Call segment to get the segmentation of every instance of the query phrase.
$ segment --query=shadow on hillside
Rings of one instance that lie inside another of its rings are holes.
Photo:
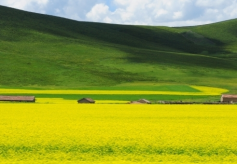
[[[80,22],[52,16],[31,13],[18,10],[1,7],[0,14],[2,27],[12,27],[11,32],[12,36],[14,36],[14,31],[18,31],[18,29],[22,29],[24,31],[30,31],[34,30],[38,32],[64,37],[75,39],[88,38],[93,42],[104,45],[105,43],[129,54],[127,58],[129,61],[139,63],[153,63],[171,65],[181,65],[198,66],[212,68],[219,68],[236,69],[237,67],[231,61],[208,57],[209,54],[216,53],[222,51],[218,46],[203,46],[197,45],[183,37],[182,34],[175,32],[173,28],[163,27],[131,26],[127,25],[114,25],[98,23]],[[196,55],[179,54],[174,52],[180,52],[199,54],[207,51],[206,56]],[[25,37],[31,33],[27,33],[16,32],[16,34],[20,39],[23,33]],[[219,41],[209,38],[215,43],[219,43]],[[165,52],[157,52],[160,51],[168,51],[171,53]]]
[[[168,66],[172,66],[191,67],[201,67],[212,68],[223,69],[236,70],[237,66],[234,60],[226,60],[219,58],[211,57],[203,55],[199,55],[182,53],[157,51],[141,50],[139,52],[133,49],[130,49],[124,48],[123,51],[130,54],[126,59],[130,61],[130,62],[139,63],[143,63],[160,64]]]
[[[101,23],[80,22],[57,17],[39,14],[12,9],[5,7],[1,7],[0,13],[1,17],[1,22],[7,27],[12,27],[11,33],[17,31],[22,30],[18,34],[20,39],[22,36],[22,32],[25,31],[30,31],[34,30],[43,33],[64,37],[75,39],[80,39],[84,37],[92,41],[100,43],[105,43],[117,45],[127,46],[137,48],[159,50],[163,50],[176,52],[199,53],[205,51],[213,53],[219,51],[218,47],[212,46],[204,46],[196,45],[183,37],[182,35],[174,31],[174,29],[166,27],[156,27],[140,26],[118,25],[105,24]],[[24,38],[28,35],[24,32]],[[212,39],[213,42],[218,42],[216,41]]]

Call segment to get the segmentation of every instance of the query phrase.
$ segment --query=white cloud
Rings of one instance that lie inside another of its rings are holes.
[[[105,18],[104,18],[103,22],[108,23],[112,23],[112,19],[108,17],[107,17]]]
[[[60,11],[60,15],[69,18],[79,20],[85,20],[86,15],[91,9],[94,5],[94,4],[98,3],[98,0],[88,0],[90,1],[82,0],[63,0],[64,5],[61,9]]]
[[[109,7],[107,5],[103,4],[96,4],[86,16],[87,18],[93,21],[100,21],[102,19],[111,21],[111,20],[108,16],[107,18],[107,14],[109,11]]]
[[[25,10],[49,14],[82,21],[89,21],[110,23],[123,24],[157,25],[174,26],[196,25],[215,22],[235,18],[237,18],[237,12],[236,8],[237,4],[237,0],[189,0],[1,0],[0,5],[8,6]]]
[[[106,9],[106,16],[104,13],[96,12],[98,11],[94,8],[99,6],[95,5],[92,9],[87,15],[87,19],[91,21],[103,21],[104,17],[110,18],[111,21],[112,19],[112,23],[135,24],[147,24],[151,25],[153,24],[157,25],[162,24],[166,22],[182,19],[184,15],[183,11],[191,1],[189,0],[158,0],[160,1],[154,0],[129,0],[131,1],[125,0],[114,0],[114,4],[118,6],[116,10],[112,12],[107,8]],[[93,19],[92,14],[93,12],[94,17]]]
[[[168,14],[168,11],[163,9],[161,9],[157,11],[154,11],[155,18],[158,18],[162,16],[163,15],[164,15]]]
[[[179,19],[183,17],[183,13],[180,11],[176,12],[174,12],[173,17],[173,19]]]
[[[209,0],[197,0],[196,4],[198,5],[196,6],[209,7],[213,8],[216,7],[221,6],[226,4],[229,2],[226,3],[226,0],[217,0],[213,1]]]
[[[7,6],[20,9],[25,10],[36,12],[39,12],[44,13],[44,9],[43,11],[44,6],[46,6],[49,0],[1,0],[1,4]]]
[[[104,22],[105,18],[110,20],[111,23],[128,24],[136,24],[159,25],[178,26],[203,24],[235,18],[237,17],[237,13],[236,8],[237,4],[237,0],[214,0],[216,1],[208,0],[113,0],[114,4],[117,6],[116,10],[112,11],[105,7],[106,14],[101,12],[99,9],[95,10],[97,6],[96,4],[87,15],[87,19],[91,21]],[[102,4],[105,6],[107,4]]]

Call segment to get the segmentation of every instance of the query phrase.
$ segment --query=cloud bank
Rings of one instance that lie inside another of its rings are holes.
[[[90,1],[82,0],[9,0],[1,0],[0,5],[12,7],[29,11],[64,17],[81,21],[88,21],[109,23],[122,24],[150,25],[169,26],[184,26],[197,25],[211,23],[230,19],[237,18],[237,12],[236,8],[237,4],[237,0],[214,0],[216,1],[208,0],[88,0]]]

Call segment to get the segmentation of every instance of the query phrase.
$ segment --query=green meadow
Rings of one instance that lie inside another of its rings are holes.
[[[27,12],[0,6],[0,72],[0,85],[4,88],[8,87],[21,88],[27,87],[41,89],[49,88],[54,89],[60,88],[69,89],[91,88],[96,87],[119,89],[121,84],[135,84],[139,83],[160,84],[168,84],[176,86],[189,85],[197,85],[224,88],[230,90],[230,93],[237,93],[236,85],[237,75],[237,66],[236,62],[237,56],[237,36],[235,28],[237,24],[237,20],[233,20],[207,25],[191,27],[180,27],[138,26],[80,22],[52,16]],[[143,86],[145,88],[151,90],[152,86]],[[133,89],[135,86],[131,86],[127,89]]]

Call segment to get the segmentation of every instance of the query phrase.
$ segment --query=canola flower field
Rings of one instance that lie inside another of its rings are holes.
[[[88,105],[72,104],[0,104],[0,163],[29,164],[62,164],[66,163],[71,164],[118,164],[154,164],[152,163],[164,164],[168,163],[173,164],[185,163],[190,164],[199,163],[204,164],[235,164],[237,160],[237,108],[234,104],[225,106],[219,105],[151,105],[99,104]]]
[[[191,96],[198,98],[198,96],[219,96],[223,93],[229,92],[228,90],[220,88],[207,87],[199,86],[184,86],[180,91],[176,91],[144,90],[129,90],[74,90],[48,90],[26,89],[12,89],[0,88],[0,95],[27,95],[36,96],[36,103],[41,104],[77,104],[77,100],[86,97],[90,97],[96,100],[96,104],[127,104],[129,101],[143,98],[150,99],[154,101],[167,99],[177,97],[177,95],[181,99],[180,95],[187,96],[181,98],[188,98]],[[188,89],[184,87],[191,87],[191,92],[186,91],[182,91],[182,89]],[[161,96],[165,95],[169,97]],[[206,97],[206,102],[208,99]]]
[[[189,92],[161,91],[150,91],[132,90],[133,91],[125,90],[41,90],[21,89],[8,89],[0,88],[0,93],[3,94],[85,94],[89,95],[92,94],[96,94],[105,95],[103,94],[110,95],[137,95],[135,94],[142,95],[153,95],[151,94],[158,95],[219,95],[222,93],[228,92],[228,90],[220,88],[207,87],[199,86],[189,86],[191,87],[199,91],[200,92]]]

